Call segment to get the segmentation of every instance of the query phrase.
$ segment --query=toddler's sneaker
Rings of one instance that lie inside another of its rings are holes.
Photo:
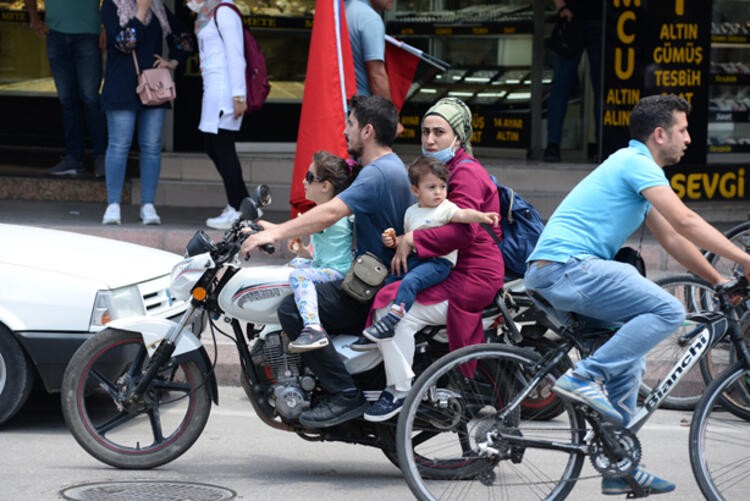
[[[147,203],[143,204],[140,210],[140,218],[144,225],[161,225],[161,220],[154,207],[153,204]]]
[[[392,338],[395,334],[395,327],[402,319],[405,313],[402,305],[398,306],[393,304],[386,315],[365,329],[364,329],[362,333],[364,337],[375,343],[379,341]]]
[[[405,399],[405,397],[394,396],[390,391],[386,390],[381,393],[379,399],[374,403],[368,407],[364,414],[364,419],[373,422],[380,422],[385,421],[398,414],[403,406]]]
[[[234,223],[239,219],[240,213],[231,206],[227,205],[219,216],[206,219],[206,225],[211,228],[221,230],[225,230],[231,228]]]
[[[289,343],[288,348],[291,353],[299,353],[326,347],[329,343],[327,332],[321,327],[304,326],[296,340]]]
[[[111,224],[121,224],[121,216],[120,205],[117,203],[110,203],[107,207],[103,216],[102,220],[102,224],[108,225]]]
[[[675,484],[654,475],[641,468],[637,468],[633,473],[633,478],[642,488],[647,489],[649,494],[658,494],[670,492],[676,489]],[[625,478],[617,478],[603,477],[601,486],[603,495],[615,495],[630,494],[632,489]]]
[[[599,383],[594,381],[583,379],[575,375],[569,370],[558,379],[552,389],[553,392],[563,397],[586,404],[601,414],[604,418],[613,423],[618,425],[622,425],[623,421],[622,415],[615,409],[607,397],[603,389]]]

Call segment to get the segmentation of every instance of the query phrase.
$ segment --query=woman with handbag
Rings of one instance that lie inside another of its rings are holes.
[[[483,342],[484,334],[481,318],[482,309],[489,304],[503,285],[504,267],[500,250],[487,231],[477,224],[448,223],[442,226],[411,231],[398,238],[394,260],[405,270],[409,257],[430,258],[443,255],[458,249],[458,258],[446,280],[419,293],[413,306],[395,326],[393,336],[376,342],[384,358],[387,386],[378,400],[365,411],[364,418],[370,421],[386,421],[399,412],[414,375],[411,369],[415,349],[414,334],[426,325],[446,325],[450,349]],[[445,164],[449,172],[448,185],[448,199],[462,209],[472,209],[482,212],[497,212],[500,204],[497,188],[485,169],[472,155],[471,140],[473,132],[471,111],[464,102],[456,98],[449,97],[441,99],[427,111],[422,120],[421,132],[422,154],[439,160]],[[395,297],[399,282],[394,282],[381,289],[375,297],[372,309],[382,316]],[[363,338],[351,347],[360,351],[368,348]],[[500,226],[492,227],[498,237],[502,235]]]
[[[198,126],[204,137],[204,148],[222,178],[227,198],[227,205],[220,215],[206,220],[206,226],[216,229],[228,229],[238,219],[240,202],[248,195],[235,145],[237,134],[241,127],[243,115],[247,109],[246,96],[245,65],[242,20],[239,10],[230,0],[188,0],[185,5],[196,13],[195,30],[198,41],[203,90],[200,122]]]
[[[102,220],[102,224],[121,224],[120,204],[125,177],[127,160],[135,129],[137,124],[140,155],[141,201],[140,218],[144,224],[160,224],[161,220],[153,205],[160,174],[162,131],[165,113],[170,106],[169,101],[158,104],[145,104],[137,91],[139,84],[139,69],[144,70],[154,67],[174,70],[192,51],[191,39],[174,15],[160,0],[103,0],[101,12],[102,23],[106,31],[107,47],[107,59],[101,103],[106,115],[109,139],[105,159],[106,181],[108,204]],[[168,59],[161,56],[165,39],[169,48]]]

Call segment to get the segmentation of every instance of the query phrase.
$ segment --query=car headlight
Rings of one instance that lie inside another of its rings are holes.
[[[116,319],[134,316],[140,316],[145,314],[145,309],[140,291],[136,285],[133,285],[111,290],[104,290],[98,291],[95,300],[90,324],[92,328],[100,328],[104,326],[109,322]]]

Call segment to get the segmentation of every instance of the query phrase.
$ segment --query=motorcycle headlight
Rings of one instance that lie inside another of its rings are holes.
[[[98,291],[96,295],[95,301],[90,323],[91,329],[97,329],[102,327],[112,320],[133,316],[145,315],[145,309],[140,291],[136,285],[132,285],[116,289]]]

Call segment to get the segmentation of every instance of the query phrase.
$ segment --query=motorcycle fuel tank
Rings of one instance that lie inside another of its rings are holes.
[[[223,311],[229,316],[244,321],[260,324],[278,324],[277,309],[282,299],[293,292],[289,284],[289,274],[292,268],[288,266],[268,265],[270,266],[254,266],[240,269],[230,280],[219,294],[218,302]]]

